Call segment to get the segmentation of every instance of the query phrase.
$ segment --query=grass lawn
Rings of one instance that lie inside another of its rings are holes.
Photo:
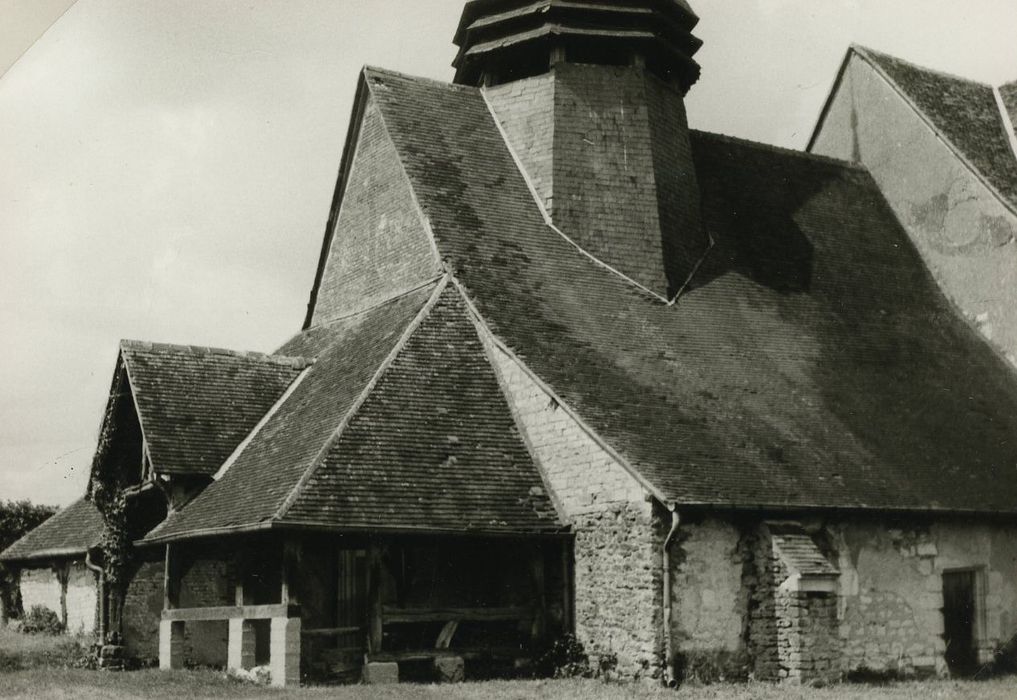
[[[447,686],[406,685],[392,686],[354,686],[335,688],[308,688],[286,691],[255,687],[228,679],[220,672],[163,672],[152,670],[124,673],[99,672],[69,668],[76,657],[76,641],[62,638],[24,636],[0,629],[0,698],[50,698],[72,700],[117,700],[131,698],[180,699],[196,700],[202,698],[245,699],[274,698],[356,700],[518,700],[528,698],[549,698],[557,700],[794,700],[868,698],[939,700],[951,698],[973,698],[999,700],[1017,698],[1017,679],[976,683],[964,683],[943,681],[885,686],[841,685],[815,690],[763,684],[686,687],[676,691],[632,685],[606,685],[598,681],[527,681],[493,682]]]

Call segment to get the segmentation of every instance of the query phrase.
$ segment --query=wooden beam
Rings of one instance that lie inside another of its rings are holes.
[[[384,614],[382,600],[381,576],[382,572],[380,547],[373,543],[368,550],[367,573],[368,619],[368,648],[371,653],[380,653],[382,649]]]
[[[247,606],[234,606],[164,610],[162,614],[162,620],[189,622],[206,621],[217,621],[234,619],[259,620],[300,617],[300,611],[299,606],[275,604],[271,605]]]
[[[301,634],[305,636],[320,637],[330,637],[341,636],[347,634],[351,634],[363,631],[363,628],[359,626],[351,626],[347,627],[325,628],[316,629],[302,630]]]
[[[563,625],[565,633],[570,633],[574,632],[573,601],[572,568],[571,541],[567,539],[563,539],[561,553],[561,573],[563,589],[562,591],[563,609]]]
[[[178,607],[181,575],[181,557],[180,546],[168,543],[165,546],[164,573],[164,599],[163,610],[169,610]]]
[[[533,610],[525,607],[483,608],[442,608],[436,609],[414,608],[399,608],[391,606],[383,606],[383,616],[385,624],[402,623],[447,622],[453,621],[482,622],[513,621],[528,620],[533,617]]]
[[[531,560],[531,574],[535,607],[531,631],[531,635],[534,642],[538,642],[544,637],[546,629],[546,619],[547,607],[543,547],[538,544]]]
[[[294,584],[296,580],[296,573],[299,569],[301,554],[300,543],[287,538],[283,543],[282,550],[281,595],[281,604],[294,605],[299,603],[297,589]]]

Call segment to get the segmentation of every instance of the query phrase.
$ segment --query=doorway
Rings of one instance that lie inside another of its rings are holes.
[[[944,636],[946,644],[945,658],[950,672],[955,676],[969,676],[976,672],[978,659],[976,639],[977,602],[977,570],[972,570],[948,571],[943,574],[944,622]]]

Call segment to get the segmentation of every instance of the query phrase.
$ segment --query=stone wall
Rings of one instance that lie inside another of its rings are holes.
[[[842,669],[846,672],[862,669],[906,673],[945,673],[942,576],[946,571],[970,568],[978,570],[984,583],[978,632],[984,661],[998,644],[1017,634],[1017,526],[973,521],[895,522],[858,520],[830,526],[839,555],[841,575],[841,635],[843,642]]]
[[[234,604],[231,564],[221,559],[202,558],[192,562],[180,580],[179,608],[220,607]],[[189,666],[225,667],[227,660],[229,627],[227,621],[188,622],[184,629],[184,663]]]
[[[76,561],[69,564],[66,598],[66,607],[67,613],[66,628],[70,634],[93,634],[96,630],[98,607],[98,585],[97,574],[86,567],[83,561]]]
[[[400,293],[416,287],[439,274],[441,269],[397,153],[389,137],[381,115],[372,100],[368,99],[345,190],[337,216],[314,311],[313,321],[315,325],[370,307]],[[373,89],[384,89],[382,84]]]
[[[60,617],[69,634],[91,634],[96,630],[98,590],[96,574],[88,569],[82,561],[66,561],[59,564],[60,574],[52,567],[23,569],[20,574],[20,587],[25,613],[37,605],[50,609]]]
[[[51,567],[23,569],[20,574],[20,587],[24,612],[29,612],[33,606],[41,606],[47,608],[60,616],[62,608],[61,596],[62,590],[61,584],[55,571]]]
[[[976,177],[898,93],[864,60],[853,54],[812,151],[816,153],[859,162],[867,167],[944,291],[985,336],[1017,364],[1017,217]]]
[[[540,467],[561,514],[574,529],[574,613],[576,634],[592,657],[617,657],[617,671],[624,677],[634,678],[658,676],[662,667],[663,640],[661,615],[663,519],[648,499],[644,488],[508,354],[495,346],[487,335],[486,344],[518,424]]]
[[[123,613],[123,622],[124,644],[128,656],[148,662],[158,661],[159,649],[159,625],[164,598],[163,589],[164,561],[153,551],[152,558],[147,561],[143,560],[137,563],[125,595]]]
[[[720,519],[707,519],[701,521],[683,523],[671,548],[672,604],[671,634],[676,655],[676,671],[680,677],[704,681],[743,680],[749,675],[749,658],[746,646],[748,601],[750,585],[752,554],[742,528],[736,523]]]

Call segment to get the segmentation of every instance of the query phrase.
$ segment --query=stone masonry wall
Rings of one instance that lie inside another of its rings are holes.
[[[23,607],[26,613],[34,606],[42,606],[54,612],[59,616],[61,612],[61,587],[58,577],[51,567],[44,568],[23,569],[20,574],[20,585]]]
[[[853,55],[813,149],[815,153],[859,162],[867,167],[942,288],[989,341],[996,345],[1013,363],[1017,361],[1017,218],[960,160],[906,102],[865,60]]]
[[[749,674],[749,659],[745,644],[749,590],[746,571],[753,558],[741,527],[734,523],[719,519],[707,519],[703,521],[682,523],[671,552],[672,588],[672,619],[671,632],[677,657],[676,670],[681,677],[703,681],[744,680]]]
[[[124,644],[128,656],[150,662],[158,660],[159,648],[159,625],[164,598],[163,589],[164,583],[163,579],[164,563],[160,557],[153,560],[139,562],[125,594],[123,613]]]
[[[98,606],[98,591],[97,574],[86,567],[83,561],[78,561],[70,563],[66,596],[67,616],[66,626],[69,633],[86,635],[94,633],[96,629]]]
[[[628,679],[657,676],[662,667],[661,573],[662,519],[647,499],[644,488],[622,467],[506,353],[495,346],[487,336],[488,349],[519,426],[536,457],[558,507],[574,529],[575,626],[578,637],[592,657],[616,655],[619,674]]]
[[[397,294],[416,287],[439,274],[441,270],[395,148],[388,136],[382,117],[372,99],[366,106],[360,133],[318,294],[313,319],[315,326],[373,306]]]
[[[845,521],[829,526],[838,553],[841,573],[840,632],[844,644],[841,665],[844,673],[861,669],[907,673],[946,673],[943,614],[943,575],[945,571],[971,568],[980,572],[985,592],[980,604],[983,612],[976,633],[981,641],[981,656],[985,660],[997,645],[1017,634],[1017,526],[980,521],[897,522]]]
[[[194,608],[227,606],[234,604],[231,576],[231,566],[225,561],[217,559],[197,559],[187,570],[181,579],[179,604],[180,608]],[[184,629],[184,657],[186,665],[225,667],[227,659],[229,627],[226,621],[187,623]]]

